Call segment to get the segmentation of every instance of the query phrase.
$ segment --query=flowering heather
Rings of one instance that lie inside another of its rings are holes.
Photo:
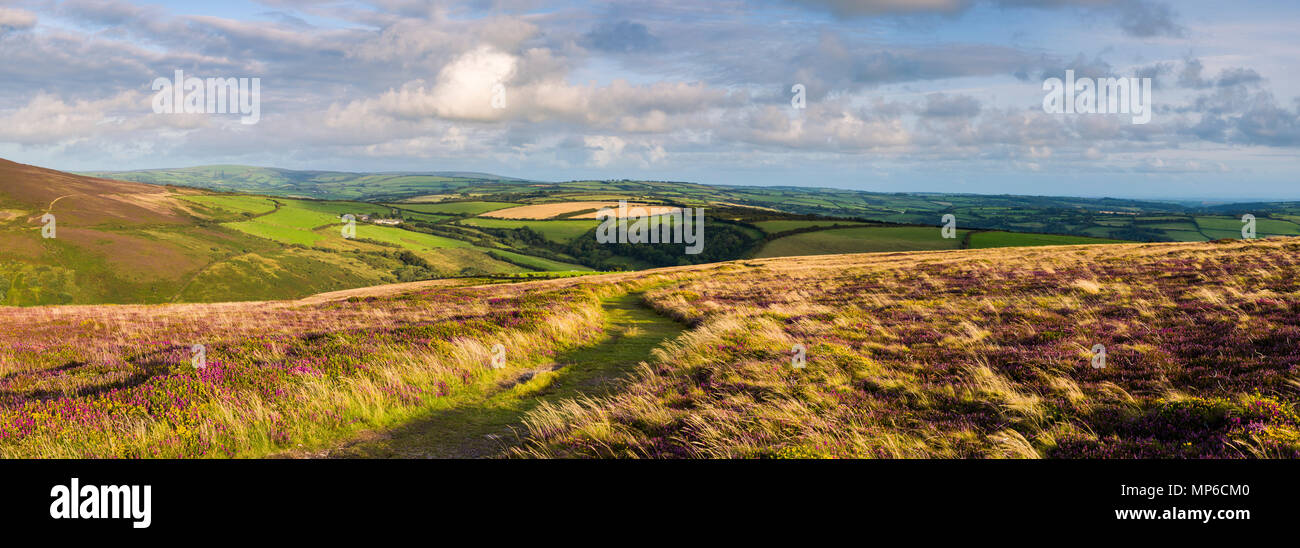
[[[203,457],[260,456],[332,447],[363,429],[387,428],[411,419],[419,410],[456,408],[554,360],[557,353],[595,344],[604,335],[601,299],[639,290],[658,312],[690,323],[692,328],[655,351],[621,384],[603,396],[545,400],[526,415],[524,438],[511,454],[523,457],[641,457],[878,458],[936,457],[1091,458],[1292,458],[1300,456],[1300,241],[1258,240],[1246,242],[1080,246],[780,258],[481,287],[413,284],[355,290],[290,302],[147,306],[0,308],[0,455],[12,457]],[[507,368],[493,369],[491,348],[500,343],[510,350]],[[206,367],[192,368],[191,348],[205,346]],[[1106,367],[1092,367],[1092,347],[1106,347]],[[792,366],[793,346],[807,348],[804,367]]]
[[[0,455],[11,457],[214,457],[266,455],[287,448],[325,444],[356,429],[390,424],[414,407],[454,397],[460,391],[510,373],[491,369],[489,347],[504,342],[519,358],[510,365],[523,368],[532,356],[546,356],[556,349],[583,343],[600,330],[599,296],[617,288],[570,283],[560,285],[543,283],[475,288],[435,288],[388,295],[351,291],[343,300],[155,306],[92,306],[0,309]],[[206,363],[199,369],[191,364],[191,348],[198,343],[206,347]]]
[[[692,322],[694,329],[662,350],[621,393],[604,398],[545,405],[528,417],[531,439],[517,456],[852,458],[884,457],[1224,458],[1300,456],[1300,422],[1295,409],[1300,390],[1300,242],[1285,239],[1211,243],[1084,246],[784,258],[722,265],[703,275],[683,271],[647,295],[661,312]],[[791,347],[806,345],[806,367],[791,367]],[[1099,343],[1107,349],[1105,368],[1092,367],[1093,347]]]

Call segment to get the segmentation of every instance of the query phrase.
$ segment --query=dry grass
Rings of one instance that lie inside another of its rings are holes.
[[[1247,242],[1111,245],[802,257],[745,262],[755,268],[715,269],[706,276],[681,271],[649,297],[662,312],[694,323],[697,328],[647,366],[625,391],[609,398],[548,407],[534,413],[531,443],[518,456],[749,457],[1219,457],[1300,455],[1300,425],[1294,417],[1300,333],[1300,243],[1285,239]],[[789,346],[796,341],[807,346],[807,367],[791,367]],[[1109,359],[1104,370],[1091,367],[1093,344],[1105,344]]]
[[[480,287],[446,287],[437,282],[386,286],[296,301],[169,306],[86,306],[0,309],[0,454],[8,456],[245,456],[329,443],[352,431],[397,423],[422,406],[456,406],[459,398],[537,364],[520,363],[498,372],[485,365],[490,346],[501,341],[536,359],[590,340],[601,320],[598,298],[643,289],[655,310],[690,323],[688,332],[657,350],[625,384],[605,398],[575,398],[541,406],[527,416],[527,439],[514,455],[538,457],[872,458],[1293,457],[1300,455],[1300,423],[1295,412],[1300,372],[1300,244],[1290,239],[1251,242],[1147,244],[793,257]],[[186,348],[197,341],[206,344],[217,366],[202,374],[189,369]],[[1092,345],[1105,344],[1109,357],[1103,370],[1090,366]],[[795,369],[790,358],[795,344],[806,347],[806,366]]]

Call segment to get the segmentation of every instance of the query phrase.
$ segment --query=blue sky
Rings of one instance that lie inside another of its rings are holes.
[[[931,191],[1192,199],[1300,199],[1300,78],[1292,68],[1300,50],[1294,31],[1300,7],[1284,1],[1028,0],[768,0],[569,2],[473,0],[467,2],[291,0],[133,3],[114,0],[0,0],[0,157],[65,170],[131,169],[224,163],[360,171],[475,170],[536,179],[635,178],[729,184],[826,186],[881,191]],[[1043,110],[1043,81],[1069,70],[1097,77],[1152,77],[1152,122],[1137,126],[1120,114],[1051,114]],[[250,126],[226,114],[160,114],[153,112],[151,82],[180,68],[197,77],[262,79],[261,120]],[[806,109],[792,108],[790,88],[799,83],[806,91]],[[491,106],[498,84],[506,108]]]

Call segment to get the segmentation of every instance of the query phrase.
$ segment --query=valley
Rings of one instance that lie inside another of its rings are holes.
[[[1113,243],[1128,241],[1200,241],[1242,237],[1238,210],[1256,212],[1258,237],[1300,235],[1296,205],[1288,203],[1209,206],[1102,199],[954,195],[884,194],[826,189],[741,187],[646,181],[577,181],[554,183],[459,172],[360,174],[223,166],[131,172],[97,172],[103,179],[4,162],[0,169],[0,305],[205,302],[301,298],[315,293],[389,283],[446,278],[510,279],[572,276],[753,258],[824,254]],[[679,207],[704,207],[707,217],[706,245],[700,255],[683,255],[659,246],[597,245],[595,211],[620,201],[664,211]],[[41,238],[39,218],[48,213],[58,219],[59,238]],[[947,213],[956,217],[954,238],[944,238],[938,228]],[[343,231],[346,214],[356,221],[354,235]]]

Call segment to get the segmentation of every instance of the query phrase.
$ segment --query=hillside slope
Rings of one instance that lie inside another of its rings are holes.
[[[220,195],[201,190],[88,177],[0,160],[0,305],[197,302],[274,299],[393,282],[413,275],[411,260],[400,253],[410,247],[419,258],[418,276],[458,275],[468,268],[481,273],[505,273],[529,270],[488,256],[486,252],[474,249],[438,249],[438,242],[408,243],[406,239],[434,239],[388,227],[362,227],[359,240],[344,240],[338,226],[340,213],[372,205],[313,203]],[[54,215],[52,238],[42,237],[43,215]]]
[[[558,377],[531,373],[556,369],[556,355],[601,356],[573,351],[607,341],[604,301],[641,290],[653,308],[690,325],[609,394],[544,402],[524,415],[521,440],[503,440],[502,452],[519,457],[1300,457],[1300,422],[1296,413],[1300,375],[1300,241],[1264,240],[1243,242],[1072,246],[778,258],[491,286],[449,287],[439,281],[370,288],[300,301],[160,306],[93,306],[7,309],[0,316],[0,456],[253,456],[335,448],[360,433],[396,429],[432,411],[478,405],[504,390],[539,390]],[[204,344],[205,368],[192,367],[196,344]],[[807,350],[802,365],[791,354],[797,344]],[[1105,345],[1106,362],[1096,361],[1095,345]]]

